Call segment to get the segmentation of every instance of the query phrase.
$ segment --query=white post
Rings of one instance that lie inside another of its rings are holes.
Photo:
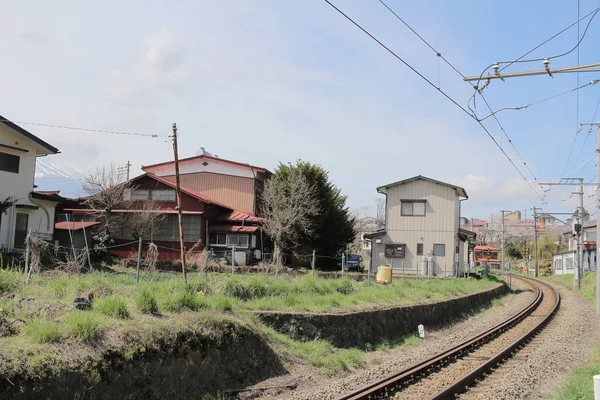
[[[311,264],[312,272],[313,276],[315,271],[315,266],[316,250],[313,250]]]
[[[137,286],[139,282],[140,270],[141,259],[142,247],[142,238],[140,235],[139,239],[138,252],[137,260],[136,275],[136,286]]]
[[[235,245],[232,245],[232,276],[235,272]]]
[[[403,259],[402,264],[402,279],[406,278],[405,277],[405,262]]]
[[[26,278],[27,283],[29,279],[29,264],[30,244],[30,239],[31,229],[28,229],[28,230],[25,242],[26,251],[25,258],[24,274]]]
[[[594,399],[596,400],[600,400],[600,375],[596,375],[593,377],[594,383]]]
[[[583,229],[584,221],[583,214],[584,210],[583,197],[584,193],[583,186],[583,178],[579,178],[579,207],[577,215],[577,218],[582,229],[578,233],[577,253],[578,271],[578,289],[581,290],[581,281],[583,273]]]
[[[341,275],[343,278],[344,274],[344,267],[345,253],[342,253],[341,258]]]

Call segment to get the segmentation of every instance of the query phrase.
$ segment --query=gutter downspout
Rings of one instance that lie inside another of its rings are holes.
[[[46,216],[47,222],[47,231],[50,233],[50,223],[49,213],[45,206],[35,201],[32,196],[32,192],[30,192],[28,196],[30,202],[35,205],[41,208],[44,212]]]

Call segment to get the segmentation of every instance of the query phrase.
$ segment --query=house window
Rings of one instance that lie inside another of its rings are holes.
[[[156,232],[153,236],[154,240],[175,241],[179,240],[178,216],[170,214],[166,216],[160,223]],[[183,228],[184,240],[187,242],[195,242],[200,240],[201,232],[202,228],[201,223],[201,215],[183,215],[182,221],[183,223]]]
[[[227,234],[225,233],[210,233],[209,236],[209,245],[216,246],[226,246],[227,244]]]
[[[248,247],[248,235],[228,235],[227,238],[227,245],[229,246],[244,247]]]
[[[433,247],[433,255],[442,257],[445,256],[445,244],[434,244]]]
[[[163,190],[154,189],[150,191],[150,199],[156,201],[175,202],[176,200],[176,191],[171,189]]]
[[[164,190],[158,189],[135,189],[131,191],[131,200],[136,201],[141,201],[148,200],[159,201],[172,202],[176,201],[176,194],[175,190],[169,189]]]
[[[134,189],[136,190],[132,190],[131,196],[131,200],[149,200],[150,192],[148,189]]]
[[[423,243],[417,243],[417,255],[418,255],[422,256],[423,254]]]
[[[16,155],[0,152],[0,171],[4,171],[19,174],[19,169],[20,157]]]
[[[402,200],[401,203],[401,216],[425,216],[425,208],[426,202],[423,200],[416,201],[412,201]]]
[[[405,256],[405,244],[399,244],[389,243],[385,245],[385,257],[388,258],[404,258]]]

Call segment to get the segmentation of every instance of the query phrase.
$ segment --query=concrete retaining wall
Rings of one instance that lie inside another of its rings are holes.
[[[426,329],[446,325],[465,315],[491,305],[492,300],[507,293],[508,289],[506,283],[493,288],[461,297],[438,302],[419,305],[395,307],[382,309],[341,313],[302,313],[259,311],[255,312],[262,321],[279,331],[299,340],[325,339],[330,341],[337,347],[345,348],[356,347],[386,339],[393,339],[417,331],[418,324],[423,324]]]

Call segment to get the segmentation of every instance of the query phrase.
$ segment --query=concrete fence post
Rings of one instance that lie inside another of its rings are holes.
[[[136,277],[136,286],[138,285],[139,281],[140,272],[140,268],[142,249],[142,238],[140,235],[139,239],[138,252],[137,258]]]
[[[594,383],[594,399],[596,400],[600,400],[600,375],[596,375],[593,377]]]

